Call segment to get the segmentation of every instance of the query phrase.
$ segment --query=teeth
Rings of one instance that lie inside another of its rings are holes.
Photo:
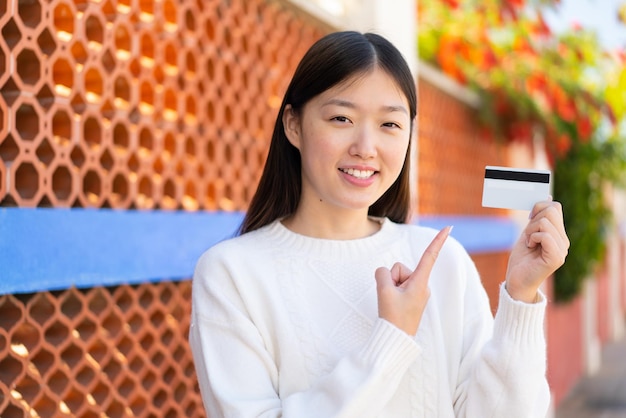
[[[349,168],[345,169],[340,170],[354,177],[361,179],[369,178],[370,177],[374,174],[374,170],[360,170]]]

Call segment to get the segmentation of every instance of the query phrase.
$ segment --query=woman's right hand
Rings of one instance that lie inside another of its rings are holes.
[[[377,286],[378,308],[379,317],[393,324],[413,337],[417,332],[421,318],[430,295],[428,284],[431,271],[442,247],[452,228],[448,226],[440,230],[424,252],[414,271],[400,263],[395,263],[391,269],[381,267],[376,270],[375,275]]]

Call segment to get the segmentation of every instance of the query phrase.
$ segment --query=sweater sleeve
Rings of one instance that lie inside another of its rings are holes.
[[[489,315],[476,315],[467,322],[464,332],[464,353],[454,407],[456,417],[476,417],[541,418],[546,416],[550,399],[549,387],[546,378],[546,345],[543,326],[545,310],[547,302],[544,294],[538,303],[528,304],[513,300],[502,283],[500,289],[498,310],[493,322]]]
[[[210,256],[201,258],[193,278],[191,327],[189,337],[201,393],[206,411],[211,418],[228,417],[340,417],[344,418],[376,416],[393,395],[405,370],[416,360],[421,351],[415,340],[384,320],[377,321],[368,340],[361,349],[341,359],[330,373],[314,382],[308,389],[284,397],[280,397],[279,378],[280,370],[248,312],[243,299],[224,265]]]

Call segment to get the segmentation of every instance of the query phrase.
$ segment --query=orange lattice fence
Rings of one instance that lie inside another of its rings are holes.
[[[187,342],[191,285],[189,281],[81,290],[73,288],[58,292],[42,292],[37,294],[0,296],[0,414],[3,418],[72,416],[77,417],[204,417],[190,351]]]
[[[2,37],[0,41],[0,206],[29,207],[100,207],[158,209],[243,209],[253,192],[262,165],[280,97],[297,62],[309,45],[323,33],[320,27],[280,2],[259,0],[184,0],[111,0],[92,2],[77,0],[26,1],[6,0],[0,2]]]

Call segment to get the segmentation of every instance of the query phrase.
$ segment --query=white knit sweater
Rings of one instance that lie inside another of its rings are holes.
[[[293,233],[277,221],[260,229],[220,243],[208,250],[198,261],[193,281],[190,339],[201,392],[208,417],[283,417],[287,418],[368,417],[456,417],[485,418],[544,417],[550,400],[546,379],[546,347],[543,328],[546,300],[531,305],[513,301],[501,286],[498,312],[494,322],[485,291],[472,261],[460,244],[449,237],[439,256],[428,282],[432,293],[414,339],[378,316],[374,272],[378,266],[390,267],[398,260],[413,269],[437,231],[412,225],[399,225],[385,219],[379,232],[367,238],[340,241],[311,238]]]

